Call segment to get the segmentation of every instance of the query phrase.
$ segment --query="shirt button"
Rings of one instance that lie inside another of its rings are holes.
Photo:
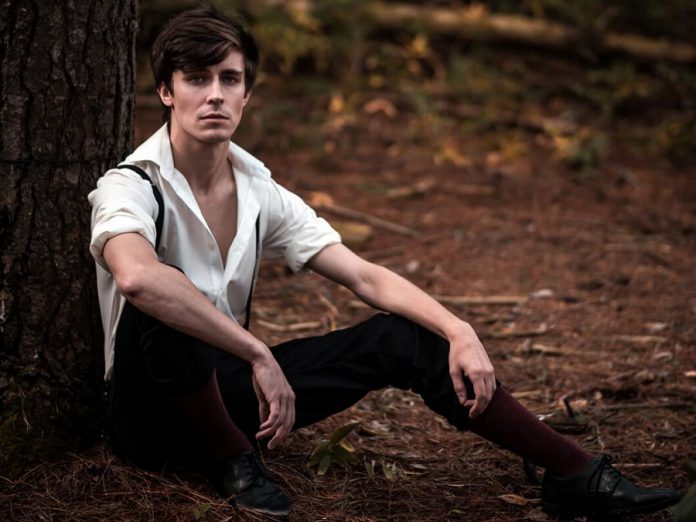
[[[209,250],[213,251],[215,247],[213,243],[209,243],[208,246]]]

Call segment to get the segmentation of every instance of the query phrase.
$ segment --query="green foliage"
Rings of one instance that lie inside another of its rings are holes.
[[[648,103],[658,97],[662,90],[662,84],[655,77],[643,72],[639,72],[635,63],[626,61],[617,61],[610,64],[606,67],[594,69],[589,72],[586,83],[578,85],[576,92],[597,104],[606,116],[613,116],[619,107],[629,102],[640,103]]]
[[[350,127],[361,124],[365,102],[386,92],[401,114],[409,113],[400,139],[411,144],[434,148],[433,157],[464,165],[460,141],[462,134],[486,134],[507,160],[528,153],[529,119],[537,129],[539,119],[554,120],[571,111],[577,133],[543,128],[552,152],[563,164],[586,173],[600,165],[610,146],[625,144],[640,154],[682,163],[691,160],[696,146],[696,72],[685,66],[663,62],[649,63],[618,56],[603,56],[590,63],[536,49],[521,52],[505,46],[459,40],[454,36],[431,33],[424,24],[408,24],[397,30],[379,30],[360,11],[367,0],[320,0],[267,4],[262,2],[215,0],[216,6],[241,10],[259,41],[263,58],[261,81],[282,86],[282,97],[265,101],[261,109],[253,107],[264,135],[277,135],[279,151],[306,147],[315,151],[319,162],[332,158],[325,139],[351,148]],[[618,30],[680,38],[683,23],[660,32],[667,20],[687,21],[696,11],[686,0],[648,1],[638,9],[626,0],[607,3],[600,0],[565,2],[561,0],[493,0],[483,3],[491,13],[506,12],[556,20],[590,31]],[[192,5],[190,0],[143,2],[142,32],[152,34],[173,12]],[[140,65],[139,91],[152,92],[146,65]],[[140,52],[141,61],[147,62],[147,49]],[[297,99],[307,100],[298,112]],[[334,100],[342,101],[342,108],[336,111]],[[619,123],[623,132],[615,133]]]
[[[489,59],[484,49],[479,49],[474,53],[454,53],[450,56],[447,79],[448,85],[453,93],[474,101],[479,101],[496,99],[500,100],[519,99],[529,96],[528,85],[521,81],[517,72],[523,65],[513,66],[514,59],[508,58],[504,64]]]
[[[390,462],[386,460],[384,456],[380,456],[379,460],[370,459],[369,461],[365,460],[365,466],[368,477],[373,478],[378,474],[377,469],[381,470],[382,474],[388,481],[393,482],[406,478],[406,474],[402,468],[395,462]]]
[[[336,429],[327,440],[323,440],[317,444],[310,457],[308,466],[317,466],[317,475],[321,476],[325,474],[331,466],[335,463],[345,468],[355,461],[354,449],[345,439],[348,435],[360,426],[360,422],[354,421],[346,424]]]
[[[608,137],[603,133],[592,130],[587,127],[567,136],[559,135],[554,136],[555,153],[561,162],[570,167],[579,170],[584,173],[587,173],[600,164],[606,152],[608,143]]]
[[[277,63],[280,72],[287,75],[292,72],[300,58],[312,58],[318,71],[325,70],[332,54],[332,46],[330,41],[321,31],[322,27],[320,22],[309,13],[290,10],[290,18],[284,10],[275,8],[262,11],[256,14],[262,21],[254,26],[255,35],[264,54],[265,59]]]
[[[211,507],[210,503],[204,503],[199,505],[192,509],[193,519],[196,521],[203,521],[207,520],[207,514]]]

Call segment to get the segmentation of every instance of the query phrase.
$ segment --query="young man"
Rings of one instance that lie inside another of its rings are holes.
[[[105,334],[106,379],[112,382],[112,441],[116,454],[138,465],[162,468],[166,464],[207,462],[207,473],[218,492],[243,508],[274,515],[287,515],[291,502],[268,476],[250,441],[256,438],[275,448],[292,429],[313,423],[348,407],[372,390],[391,385],[421,393],[427,405],[461,430],[470,430],[547,469],[542,495],[546,510],[561,515],[608,515],[658,510],[679,500],[673,490],[639,488],[623,477],[603,458],[596,459],[537,420],[498,385],[489,358],[471,326],[398,275],[362,259],[341,244],[339,235],[296,196],[275,183],[263,164],[230,141],[242,117],[255,80],[259,57],[253,38],[237,22],[212,9],[202,8],[179,15],[160,34],[152,49],[152,72],[169,121],[118,167],[107,172],[89,197],[93,207],[91,251],[97,262],[100,302]],[[270,348],[240,325],[247,322],[254,277],[260,255],[283,256],[294,271],[306,267],[350,289],[365,302],[385,312],[355,326],[318,337],[299,339]]]

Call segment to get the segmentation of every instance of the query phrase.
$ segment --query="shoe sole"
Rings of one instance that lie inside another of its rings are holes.
[[[634,508],[615,509],[598,511],[596,510],[592,511],[583,506],[571,506],[542,502],[542,511],[551,517],[556,519],[567,520],[580,517],[587,517],[600,520],[611,518],[613,519],[635,514],[651,513],[665,509],[679,501],[666,500]]]

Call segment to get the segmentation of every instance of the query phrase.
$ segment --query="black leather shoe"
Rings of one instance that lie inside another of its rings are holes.
[[[658,511],[678,502],[681,496],[675,491],[667,488],[646,488],[638,486],[629,480],[613,467],[608,456],[603,456],[594,460],[583,473],[576,477],[567,479],[555,477],[546,471],[542,484],[542,510],[551,516],[564,519],[584,516],[597,519],[610,518],[615,519],[625,515]]]
[[[292,503],[272,479],[268,476],[268,472],[256,453],[250,452],[245,452],[236,459],[224,462],[215,468],[210,475],[210,481],[221,496],[230,497],[230,503],[244,509],[258,513],[280,517],[288,517]]]

